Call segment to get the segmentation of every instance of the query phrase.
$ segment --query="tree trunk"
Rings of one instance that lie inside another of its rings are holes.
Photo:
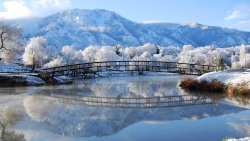
[[[34,63],[32,66],[32,71],[30,72],[34,73],[35,67]]]

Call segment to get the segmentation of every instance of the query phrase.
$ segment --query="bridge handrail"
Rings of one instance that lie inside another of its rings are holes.
[[[206,65],[202,64],[203,65],[198,64],[186,63],[173,62],[157,61],[137,61],[133,60],[133,61],[110,61],[94,62],[89,62],[83,63],[73,64],[58,66],[57,67],[43,68],[38,70],[40,71],[53,70],[54,69],[68,67],[82,65],[92,64],[105,63],[109,63],[126,62],[130,63],[131,62],[131,63],[138,62],[153,63],[164,63],[169,64],[173,63],[171,64],[182,65],[191,65],[202,66],[206,66],[214,68],[217,66],[210,65]],[[132,66],[133,66],[135,65],[131,65],[131,67]],[[130,65],[130,64],[127,65],[130,66]]]

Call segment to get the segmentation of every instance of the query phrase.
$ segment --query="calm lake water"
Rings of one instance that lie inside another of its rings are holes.
[[[191,93],[183,91],[178,85],[181,80],[186,77],[195,77],[189,76],[159,73],[154,75],[150,74],[138,76],[115,77],[77,80],[74,85],[52,86],[40,87],[0,88],[0,108],[3,114],[13,112],[19,117],[16,122],[9,125],[9,130],[13,130],[18,133],[22,133],[28,141],[48,141],[61,140],[65,141],[72,140],[77,140],[95,141],[99,140],[106,141],[164,141],[168,140],[173,141],[220,141],[226,138],[238,138],[250,136],[250,100],[246,98],[226,96],[222,94],[204,94],[208,100],[212,100],[212,103],[201,103],[198,105],[180,106],[160,108],[124,108],[107,107],[102,105],[98,106],[92,106],[80,102],[82,97],[105,97],[128,98],[143,98],[160,97],[177,96],[181,97],[186,95],[199,97],[201,93]],[[56,96],[66,96],[66,99],[61,99]]]

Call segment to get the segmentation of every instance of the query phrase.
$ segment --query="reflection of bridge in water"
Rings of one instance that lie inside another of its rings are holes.
[[[98,97],[90,96],[70,95],[64,95],[56,94],[44,95],[40,94],[37,96],[44,96],[44,98],[49,99],[55,100],[61,103],[71,104],[84,105],[98,107],[103,107],[124,108],[151,108],[172,107],[186,106],[195,105],[212,104],[214,103],[212,99],[206,96],[183,95],[179,96],[166,96],[146,97],[135,97],[131,98],[125,97]]]

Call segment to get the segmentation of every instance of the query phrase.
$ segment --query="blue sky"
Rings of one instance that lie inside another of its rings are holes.
[[[226,27],[235,28],[243,30],[250,31],[250,0],[0,0],[0,18],[6,18],[11,19],[33,17],[39,16],[39,17],[47,15],[61,10],[74,8],[87,9],[105,9],[113,11],[133,21],[140,22],[163,22],[184,23],[195,22],[207,25],[221,26]]]

